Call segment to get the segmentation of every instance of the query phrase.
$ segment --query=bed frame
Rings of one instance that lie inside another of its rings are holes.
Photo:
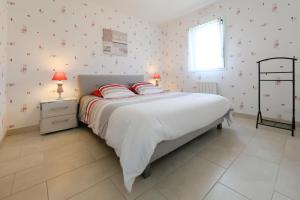
[[[194,132],[186,134],[182,137],[169,141],[165,141],[158,144],[152,157],[151,158],[150,162],[146,168],[142,175],[145,178],[149,177],[150,173],[151,163],[168,154],[203,134],[210,130],[215,128],[222,129],[222,123],[226,115],[218,119],[209,125]],[[79,94],[80,98],[91,93],[93,91],[97,89],[102,85],[110,83],[125,84],[125,85],[134,83],[144,81],[144,75],[78,75],[79,83]]]

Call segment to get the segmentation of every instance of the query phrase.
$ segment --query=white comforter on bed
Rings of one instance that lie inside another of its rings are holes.
[[[205,94],[182,94],[169,92],[160,94],[143,96],[131,98],[115,100],[100,100],[96,102],[94,107],[90,113],[89,127],[92,128],[94,133],[105,139],[108,145],[114,148],[115,152],[119,156],[123,172],[124,179],[124,183],[128,191],[131,191],[135,178],[143,172],[150,160],[157,145],[161,142],[178,138],[186,134],[202,128],[210,124],[216,120],[222,117],[230,110],[231,106],[229,100],[221,96]],[[101,113],[106,106],[113,104],[119,102],[136,102],[130,104],[121,106],[114,110],[110,115],[105,134],[99,132]],[[82,120],[88,114],[81,110],[80,116]],[[82,101],[86,101],[94,97],[89,96],[82,99]],[[145,99],[155,99],[149,101]]]

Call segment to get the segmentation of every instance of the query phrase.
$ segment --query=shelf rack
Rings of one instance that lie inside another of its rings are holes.
[[[295,65],[297,60],[295,57],[291,58],[287,57],[274,57],[272,58],[264,59],[257,62],[258,66],[258,111],[257,118],[256,127],[257,129],[259,124],[260,125],[268,126],[291,131],[292,136],[294,136],[295,124]],[[285,82],[291,82],[293,87],[292,96],[292,119],[291,123],[285,123],[271,120],[263,119],[261,109],[261,82],[268,82],[271,81],[278,82],[276,81]],[[261,71],[261,64],[271,60],[288,60],[292,61],[292,71],[281,71],[283,72],[275,71]],[[290,79],[285,79],[281,80],[275,79],[262,79],[261,75],[267,75],[269,74],[292,74],[292,78]]]

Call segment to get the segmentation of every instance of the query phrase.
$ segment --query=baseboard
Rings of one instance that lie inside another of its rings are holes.
[[[3,119],[3,131],[2,129],[3,133],[3,134],[0,138],[0,145],[1,145],[3,141],[7,134],[7,114],[8,113],[4,112]]]
[[[14,129],[8,130],[6,136],[16,134],[24,133],[28,132],[39,131],[39,125],[35,125],[33,126],[25,127]]]
[[[23,133],[37,131],[39,131],[39,125],[33,125],[35,126],[24,127],[16,129],[7,130],[7,131],[3,138],[8,135],[18,134]],[[243,113],[233,112],[233,116],[240,117],[242,118],[256,120],[256,116],[254,115]],[[300,127],[300,122],[296,122],[296,126],[299,127]],[[265,117],[265,118],[271,120],[275,120],[270,118]],[[288,122],[286,121],[281,121],[284,122]]]
[[[256,121],[256,116],[249,114],[243,113],[233,112],[232,114],[233,116],[247,119],[255,119]]]
[[[243,113],[233,112],[233,116],[240,117],[242,118],[256,120],[257,118],[257,116],[249,114]],[[271,120],[276,120],[280,122],[287,123],[291,123],[289,122],[284,120],[280,120],[266,117],[264,117],[264,119]],[[296,127],[300,127],[300,122],[296,122]]]
[[[3,132],[3,134],[0,138],[0,145],[1,145],[4,139],[7,134],[7,132]]]

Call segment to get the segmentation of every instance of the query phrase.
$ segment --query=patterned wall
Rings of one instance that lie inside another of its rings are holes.
[[[147,73],[151,74],[163,67],[163,85],[170,89],[184,91],[197,91],[197,81],[215,81],[219,82],[221,93],[232,100],[234,108],[237,112],[252,114],[256,114],[257,108],[257,68],[256,61],[263,58],[273,56],[299,56],[300,48],[300,15],[297,9],[300,7],[300,2],[296,0],[257,0],[251,1],[225,0],[169,23],[160,28],[150,23],[131,16],[126,16],[115,10],[106,8],[92,3],[88,0],[25,0],[8,0],[8,73],[7,81],[8,101],[8,128],[13,129],[38,124],[39,118],[39,100],[56,97],[56,83],[50,80],[54,71],[62,70],[66,72],[69,78],[65,83],[65,96],[77,96],[77,74],[134,74]],[[187,72],[187,32],[188,28],[216,18],[223,17],[225,22],[225,33],[226,69],[222,71],[194,73]],[[264,105],[263,110],[266,115],[271,117],[288,119],[291,113],[291,87],[283,82],[267,83],[263,90],[262,100]],[[129,41],[129,53],[127,57],[119,57],[104,55],[102,51],[102,28],[109,28],[128,33]],[[297,80],[296,104],[297,108],[297,120],[300,121],[300,84]],[[271,69],[288,70],[288,63],[273,63],[265,68]],[[299,81],[300,74],[299,69],[296,76]]]
[[[8,100],[8,128],[12,129],[39,124],[39,101],[42,99],[57,97],[56,88],[56,83],[51,80],[54,71],[65,71],[69,79],[64,85],[65,92],[64,96],[77,96],[78,87],[77,84],[77,74],[144,74],[145,72],[151,74],[158,70],[161,60],[161,49],[160,44],[161,32],[159,27],[148,22],[130,16],[126,16],[122,14],[117,10],[108,9],[92,3],[87,0],[8,0],[8,7],[9,18],[8,31]],[[119,57],[106,55],[102,53],[102,28],[110,28],[127,33],[129,42],[128,50],[129,52],[127,57]]]
[[[300,6],[300,1],[296,0],[249,0],[245,1],[235,0],[223,0],[213,5],[171,22],[163,26],[163,49],[164,83],[166,87],[174,90],[189,91],[197,91],[197,82],[202,81],[218,81],[221,93],[225,96],[232,100],[235,111],[242,113],[252,114],[256,115],[257,111],[257,87],[258,71],[256,61],[264,58],[276,56],[300,56],[300,14],[299,10]],[[190,73],[187,70],[187,32],[188,28],[208,21],[219,17],[223,17],[225,22],[225,35],[226,69],[222,71]],[[283,119],[291,119],[291,104],[292,100],[291,85],[283,82],[272,82],[264,85],[262,92],[263,112],[266,116]],[[297,121],[300,121],[300,63],[298,61],[296,79],[296,99]],[[289,70],[291,65],[285,62],[274,62],[265,66],[265,70]],[[272,78],[287,78],[285,77],[276,75]]]
[[[5,86],[6,81],[6,63],[7,65],[6,58],[6,46],[7,42],[6,38],[7,32],[7,14],[6,3],[4,0],[0,0],[0,142],[2,138],[3,138],[5,130],[6,129],[4,123],[6,112],[6,104],[5,106],[6,98],[6,89],[5,91],[6,85]]]

